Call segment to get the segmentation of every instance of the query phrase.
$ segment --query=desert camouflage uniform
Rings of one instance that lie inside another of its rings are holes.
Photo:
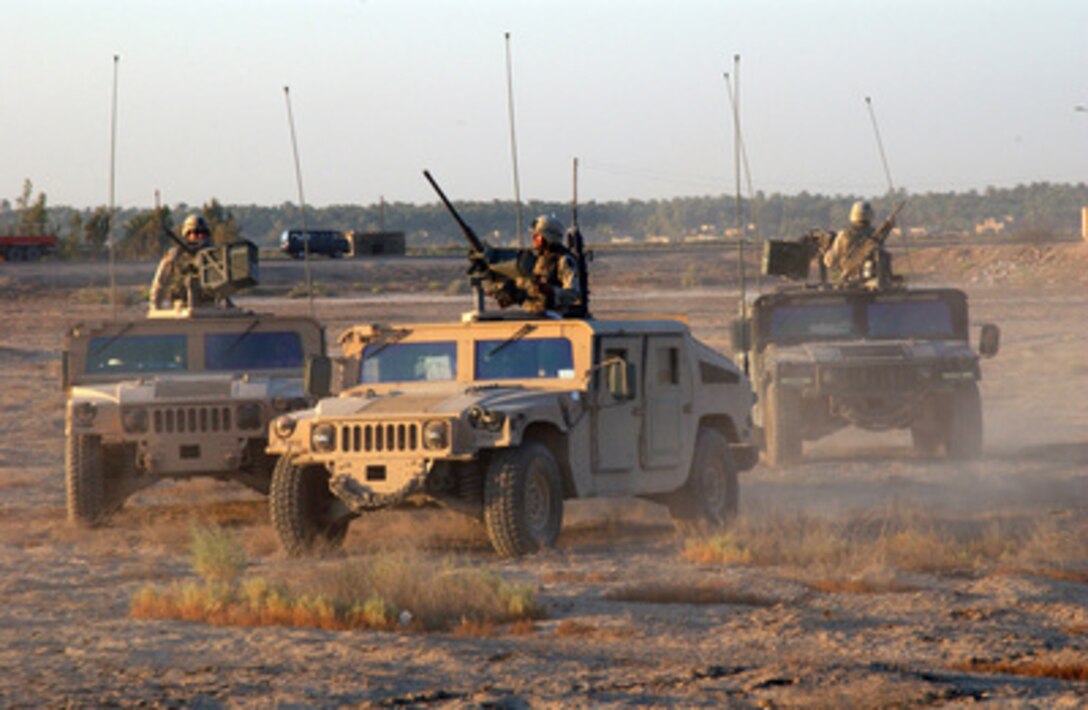
[[[545,249],[538,254],[535,262],[531,279],[521,278],[517,285],[525,291],[526,297],[522,305],[527,312],[539,314],[547,310],[553,311],[562,315],[579,302],[580,294],[577,266],[571,254],[563,247]]]

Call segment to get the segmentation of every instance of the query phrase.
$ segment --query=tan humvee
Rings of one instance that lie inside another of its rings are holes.
[[[272,422],[268,452],[279,456],[270,493],[271,517],[280,540],[291,555],[342,542],[352,517],[421,495],[483,520],[495,549],[504,556],[517,556],[554,544],[561,528],[563,499],[602,496],[637,496],[665,503],[678,522],[724,524],[735,514],[738,502],[737,473],[755,464],[750,413],[753,398],[747,379],[728,358],[696,340],[681,320],[614,320],[489,317],[473,313],[459,323],[355,327],[341,334],[340,396],[321,399],[314,408],[281,416]],[[316,373],[325,367],[315,367],[307,374],[312,392],[328,391]]]
[[[235,481],[267,494],[274,461],[265,452],[268,423],[275,415],[311,405],[301,389],[305,357],[324,354],[324,329],[313,319],[277,317],[230,308],[187,309],[179,307],[151,312],[149,319],[76,325],[67,332],[64,359],[64,384],[67,394],[66,419],[66,481],[68,517],[74,522],[89,524],[102,522],[134,493],[163,479],[205,476]]]

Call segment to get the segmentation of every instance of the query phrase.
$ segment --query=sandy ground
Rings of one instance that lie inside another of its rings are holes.
[[[1088,682],[970,670],[971,662],[1047,661],[1083,670],[1088,661],[1088,553],[1066,561],[1078,573],[1063,578],[1014,570],[936,573],[899,572],[894,591],[862,594],[817,591],[803,568],[688,563],[663,511],[646,502],[570,503],[559,549],[514,562],[497,560],[478,529],[451,514],[426,510],[383,513],[354,526],[344,551],[349,560],[384,542],[415,545],[437,562],[450,557],[535,585],[548,616],[529,634],[488,637],[276,628],[222,628],[187,622],[130,619],[130,599],[142,586],[192,578],[187,547],[193,521],[230,525],[247,547],[254,575],[304,580],[316,562],[287,560],[277,548],[261,499],[237,487],[208,481],[158,486],[132,499],[110,527],[92,532],[73,529],[65,523],[63,481],[63,401],[59,372],[63,330],[76,321],[108,318],[107,306],[86,302],[87,269],[50,263],[31,275],[15,265],[0,265],[0,292],[8,303],[0,339],[0,615],[0,706],[341,707],[380,705],[479,707],[625,706],[885,706],[992,703],[1012,707],[1082,707],[1088,704]],[[780,472],[760,466],[742,478],[742,515],[750,519],[805,515],[831,520],[877,514],[899,506],[969,523],[1010,516],[1029,521],[1088,518],[1088,252],[1083,244],[1058,247],[919,251],[911,257],[928,281],[961,285],[970,295],[975,321],[996,321],[1003,329],[1002,353],[984,364],[985,457],[961,464],[915,459],[906,433],[844,432],[806,448],[807,462]],[[595,312],[686,313],[697,335],[725,350],[737,296],[729,262],[702,258],[688,289],[676,283],[691,256],[600,259]],[[379,282],[382,266],[366,266],[366,277],[342,276],[337,298],[317,299],[314,309],[333,335],[348,323],[452,317],[466,308],[466,298],[425,289],[391,295],[353,284]],[[610,600],[616,589],[662,580],[743,591],[732,604],[635,603]],[[398,262],[396,279],[426,276],[440,285],[458,277],[460,264],[437,261],[420,268]],[[306,300],[241,299],[253,308],[306,313]]]

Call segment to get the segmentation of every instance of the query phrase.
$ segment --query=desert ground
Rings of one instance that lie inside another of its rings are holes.
[[[109,319],[104,266],[55,262],[0,265],[0,292],[6,305],[0,343],[0,625],[0,707],[351,707],[364,706],[523,707],[608,706],[863,707],[988,704],[1004,707],[1085,707],[1088,698],[1088,244],[1069,244],[918,248],[895,259],[915,282],[958,286],[969,293],[974,322],[993,321],[1003,328],[1001,353],[983,363],[984,456],[969,463],[921,460],[911,450],[909,433],[843,432],[806,447],[806,462],[780,471],[760,465],[742,476],[736,554],[716,559],[687,554],[699,544],[676,534],[662,508],[640,501],[569,501],[558,548],[512,562],[496,558],[479,527],[449,512],[426,508],[377,513],[354,523],[342,554],[333,560],[289,560],[279,549],[260,496],[214,480],[159,485],[134,497],[108,526],[90,531],[68,526],[64,498],[64,398],[60,378],[64,331],[75,322]],[[250,574],[302,584],[328,564],[365,563],[378,549],[479,568],[532,587],[545,614],[529,628],[432,633],[416,630],[342,631],[276,626],[237,627],[131,617],[132,598],[141,588],[194,578],[188,551],[192,525],[215,523],[231,531],[245,548]],[[728,325],[736,312],[738,287],[733,256],[708,250],[693,252],[601,253],[594,263],[593,309],[598,318],[617,313],[685,314],[697,336],[728,353]],[[314,263],[319,292],[312,305],[331,337],[352,322],[446,320],[469,308],[461,262],[450,259]],[[303,278],[300,264],[268,263],[256,294],[238,299],[246,308],[287,313],[308,313],[308,299],[285,297]],[[123,264],[118,271],[124,317],[141,317],[138,289],[151,276],[154,264]],[[891,524],[910,554],[872,544]]]

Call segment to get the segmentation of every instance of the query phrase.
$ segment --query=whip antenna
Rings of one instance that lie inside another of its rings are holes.
[[[738,268],[740,284],[740,307],[742,318],[746,313],[746,284],[745,261],[745,231],[741,199],[741,149],[739,111],[739,71],[740,55],[735,53],[733,79],[735,88],[730,91],[734,132],[734,166],[735,188],[735,208],[738,236]],[[746,349],[742,361],[744,373],[749,374],[749,361]]]
[[[866,96],[865,101],[871,121],[880,156],[888,185],[889,196],[894,200],[896,190],[893,182],[884,147],[872,103],[871,97]],[[905,252],[907,259],[908,269],[913,272],[913,266],[911,260],[911,254],[909,244],[909,240],[906,229],[901,227],[900,230],[903,240]]]
[[[116,319],[118,306],[115,261],[115,246],[113,236],[113,228],[115,204],[115,146],[116,142],[118,67],[120,58],[119,54],[113,54],[113,76],[111,104],[111,124],[108,208],[107,235],[107,246],[109,259],[108,266],[110,286],[110,302],[112,318]]]
[[[523,219],[518,164],[518,155],[516,138],[511,56],[510,43],[510,33],[506,31],[505,36],[506,70],[508,105],[508,118],[510,133],[511,151],[514,189],[516,206],[516,233],[518,246],[522,247],[523,237]]]
[[[294,162],[299,200],[299,205],[302,234],[305,278],[311,318],[314,314],[314,300],[309,253],[309,237],[306,224],[305,205],[302,176],[291,102],[289,92],[289,87],[285,85],[284,89],[289,127],[293,151]]]
[[[758,233],[759,223],[758,206],[754,198],[754,192],[752,184],[751,174],[745,142],[737,120],[736,140],[739,146],[745,180],[755,233],[757,244],[761,241]],[[727,72],[723,74],[726,84],[731,109],[734,113],[735,117],[739,119],[739,108],[736,103],[729,73]],[[757,270],[756,285],[757,293],[761,292],[761,272]]]

